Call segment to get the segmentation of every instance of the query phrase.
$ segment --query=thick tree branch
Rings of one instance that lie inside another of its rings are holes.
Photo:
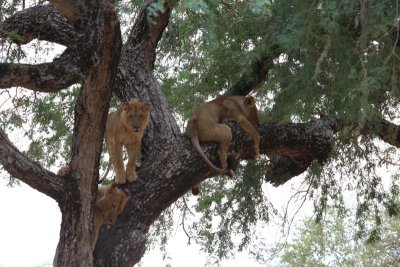
[[[168,23],[172,6],[172,0],[163,1],[163,10],[154,10],[153,5],[158,2],[153,0],[154,1],[149,1],[143,6],[139,12],[134,25],[126,43],[123,52],[130,60],[143,67],[149,70],[153,69],[156,56],[156,47]]]
[[[301,155],[290,153],[274,153],[270,158],[270,163],[267,167],[267,171],[265,175],[266,181],[271,182],[275,187],[283,184],[292,178],[306,171],[313,161],[318,160],[321,164],[326,160],[331,144],[328,137],[332,134],[326,129],[332,128],[333,133],[349,127],[357,130],[363,135],[376,137],[389,144],[400,148],[400,126],[381,118],[372,119],[368,119],[361,124],[357,122],[350,122],[345,119],[343,120],[325,117],[322,121],[326,121],[321,128],[321,133],[324,133],[324,138],[318,140],[326,140],[326,143],[317,142],[313,148],[319,148],[317,153],[305,153]],[[294,144],[300,144],[299,141],[292,140]],[[324,155],[323,150],[328,153]]]
[[[13,42],[19,44],[26,44],[35,39],[57,43],[69,47],[74,45],[77,41],[78,36],[72,25],[51,5],[40,5],[28,8],[16,13],[12,16],[8,18],[0,24],[0,37],[4,38],[8,38]]]
[[[292,178],[301,174],[306,171],[311,164],[314,160],[313,156],[301,159],[291,159],[284,156],[274,155],[269,155],[270,163],[266,166],[265,181],[269,182],[276,187],[281,185],[285,183]]]
[[[62,219],[60,240],[54,262],[56,266],[92,266],[93,259],[91,246],[94,205],[97,189],[98,170],[106,120],[113,86],[117,70],[122,45],[121,38],[120,25],[113,6],[108,0],[101,1],[74,1],[74,5],[85,7],[81,13],[87,15],[83,20],[74,21],[74,27],[83,33],[76,46],[79,57],[83,62],[82,66],[84,75],[82,83],[82,89],[75,105],[75,118],[74,122],[72,156],[70,164],[71,173],[69,177],[71,181],[67,193],[59,203],[62,213]]]
[[[180,131],[175,119],[170,111],[167,100],[153,72],[153,67],[156,54],[156,46],[167,24],[171,10],[171,1],[164,1],[164,8],[163,12],[159,11],[157,17],[151,17],[151,23],[148,19],[148,9],[150,5],[157,1],[150,1],[139,11],[134,25],[127,41],[124,45],[121,54],[121,60],[118,69],[117,77],[113,90],[121,101],[124,101],[134,97],[151,104],[151,121],[146,131],[142,144],[142,161],[147,157],[149,153],[159,153],[166,150],[170,147],[174,146],[180,133]]]
[[[21,86],[39,92],[57,92],[68,87],[73,84],[81,82],[82,78],[82,73],[81,64],[74,59],[79,57],[70,50],[68,48],[59,58],[55,58],[52,63],[44,63],[35,65],[25,64],[4,63],[0,63],[0,88],[8,88],[16,86]]]
[[[66,184],[64,179],[45,169],[38,163],[32,160],[17,149],[10,141],[2,129],[0,129],[0,162],[4,169],[14,177],[22,181],[37,190],[51,197],[56,200],[60,200],[65,190],[65,186]]]
[[[400,126],[381,118],[374,119],[367,119],[364,123],[360,131],[361,134],[366,135],[371,135],[379,137],[383,141],[387,143],[396,147],[400,148]],[[361,125],[353,123],[352,126],[354,127],[358,127]]]

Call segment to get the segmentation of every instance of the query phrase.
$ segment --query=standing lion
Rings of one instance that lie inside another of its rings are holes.
[[[106,125],[105,138],[110,158],[110,164],[113,164],[116,175],[115,180],[116,185],[126,183],[126,181],[133,182],[138,178],[135,168],[135,164],[136,158],[139,152],[144,131],[150,120],[150,104],[140,102],[134,98],[121,104],[116,111],[109,114]],[[128,162],[125,169],[123,161],[123,147],[127,148],[128,156]]]

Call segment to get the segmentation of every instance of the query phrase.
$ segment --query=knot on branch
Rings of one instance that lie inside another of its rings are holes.
[[[275,187],[282,185],[292,178],[299,175],[307,170],[311,164],[313,160],[312,158],[294,159],[290,159],[284,156],[276,156],[272,155],[270,158],[269,164],[266,166],[265,181],[271,183]]]
[[[297,176],[306,171],[313,161],[317,160],[319,164],[323,165],[327,160],[333,145],[332,142],[334,133],[337,131],[337,124],[336,120],[328,117],[314,120],[307,123],[292,124],[294,123],[278,125],[280,124],[270,124],[265,126],[260,129],[264,137],[263,141],[260,145],[263,151],[266,151],[270,158],[270,163],[268,164],[265,176],[266,181],[276,186],[282,185],[293,177]]]

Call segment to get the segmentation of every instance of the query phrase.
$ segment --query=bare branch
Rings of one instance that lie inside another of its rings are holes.
[[[375,119],[368,119],[363,123],[352,121],[336,119],[326,117],[321,119],[321,123],[327,120],[328,124],[322,123],[320,130],[320,132],[326,137],[321,139],[319,138],[312,140],[325,140],[326,142],[324,146],[323,143],[313,145],[321,147],[318,149],[312,149],[312,145],[303,144],[301,140],[291,140],[297,144],[288,148],[284,148],[272,149],[272,155],[270,164],[267,167],[267,171],[265,175],[266,181],[271,183],[275,186],[281,185],[288,181],[292,178],[301,174],[306,171],[313,161],[316,160],[322,164],[326,159],[331,149],[331,145],[328,137],[336,132],[346,127],[349,127],[359,131],[363,135],[376,137],[389,144],[396,147],[400,147],[400,126],[381,118]],[[298,147],[308,148],[302,152],[296,150],[297,145]],[[271,136],[271,142],[275,142],[273,136]],[[288,136],[290,140],[295,136]],[[291,133],[290,129],[287,133]],[[306,152],[309,149],[313,150]]]
[[[277,58],[281,54],[281,50],[278,46],[274,46],[272,51],[266,51],[253,61],[246,71],[242,74],[238,81],[227,91],[226,95],[240,95],[244,96],[249,94],[253,90],[259,86],[265,81],[268,74],[270,70],[273,65],[273,60]]]
[[[8,38],[13,42],[19,44],[26,44],[34,39],[43,40],[60,44],[68,47],[74,45],[77,41],[78,36],[73,27],[63,16],[50,5],[40,5],[28,8],[18,12],[1,23],[0,28],[0,37]]]
[[[366,121],[362,129],[361,128],[361,133],[364,135],[375,135],[385,142],[396,147],[400,147],[400,126],[381,118],[376,118],[378,119],[370,119]]]
[[[82,80],[82,71],[78,62],[74,62],[74,58],[78,58],[71,52],[73,51],[68,49],[58,58],[54,59],[52,63],[46,63],[34,65],[26,64],[0,63],[0,88],[8,88],[16,86],[21,86],[35,91],[44,92],[57,92],[68,87],[73,84],[78,83]]]
[[[65,180],[44,168],[38,163],[32,160],[19,151],[10,141],[2,129],[0,129],[0,162],[5,170],[11,174],[14,177],[22,181],[37,190],[49,196],[57,201],[60,200],[65,189]]]
[[[172,0],[163,1],[163,10],[158,10],[153,8],[153,4],[158,1],[150,1],[140,9],[134,25],[126,43],[123,52],[128,58],[130,62],[134,61],[146,68],[153,69],[156,55],[156,47],[168,23],[171,11]]]

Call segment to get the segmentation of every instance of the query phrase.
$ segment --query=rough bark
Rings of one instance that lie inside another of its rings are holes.
[[[13,42],[20,45],[29,43],[34,39],[42,40],[57,43],[69,47],[73,46],[76,42],[78,37],[77,33],[72,25],[68,23],[67,19],[60,14],[52,5],[40,5],[28,8],[21,11],[6,19],[0,26],[0,37],[8,38]]]
[[[34,65],[28,64],[0,63],[0,88],[7,88],[19,86],[39,92],[57,92],[81,81],[83,77],[81,68],[81,64],[72,50],[68,49],[58,58],[54,59],[52,63],[46,63]]]
[[[83,80],[83,74],[86,55],[81,53],[81,47],[86,45],[83,42],[83,36],[78,34],[77,32],[60,13],[51,6],[47,5],[43,6],[36,6],[20,11],[3,22],[0,26],[0,37],[6,38],[7,37],[13,42],[20,44],[25,44],[35,39],[58,43],[68,47],[60,56],[49,63],[45,63],[34,65],[29,64],[3,63],[0,64],[0,88],[7,88],[15,86],[21,86],[35,91],[46,92],[57,92]]]

